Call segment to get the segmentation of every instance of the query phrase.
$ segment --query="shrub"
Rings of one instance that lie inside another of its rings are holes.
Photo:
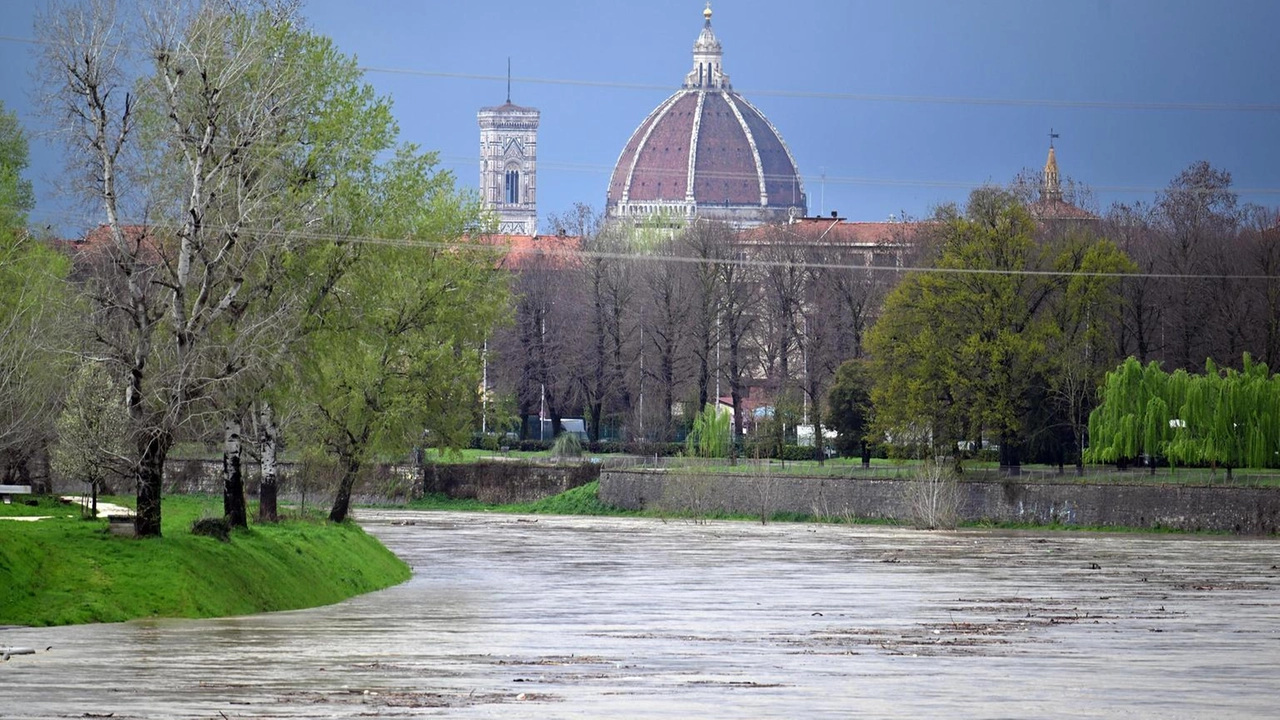
[[[623,443],[615,441],[598,441],[589,444],[590,452],[597,454],[619,454],[627,452],[627,446]]]
[[[225,517],[204,517],[194,521],[191,530],[192,534],[197,535],[211,537],[215,538],[223,542],[229,542],[230,536],[231,526]]]
[[[727,413],[721,412],[716,405],[708,403],[704,410],[695,417],[691,431],[686,439],[686,450],[689,455],[705,458],[720,458],[727,457],[731,435],[731,416]]]
[[[582,456],[583,452],[583,447],[579,438],[575,435],[571,433],[566,432],[558,436],[553,443],[550,451],[553,458],[578,458]]]
[[[684,448],[682,443],[641,441],[630,443],[624,446],[624,451],[630,454],[650,457],[654,456],[665,457],[672,457],[680,455]]]
[[[958,479],[953,469],[939,462],[927,461],[919,467],[914,477],[908,481],[907,497],[914,524],[921,529],[954,529],[957,525],[960,497]]]

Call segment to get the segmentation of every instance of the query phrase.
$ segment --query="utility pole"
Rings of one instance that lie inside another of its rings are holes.
[[[487,399],[488,395],[487,384],[487,336],[484,341],[482,353],[482,436],[487,435]]]

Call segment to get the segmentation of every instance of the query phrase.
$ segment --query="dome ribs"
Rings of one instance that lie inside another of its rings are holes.
[[[699,205],[759,205],[761,201],[759,175],[749,139],[736,113],[720,93],[706,95],[699,133],[695,168],[694,195]]]
[[[725,93],[725,100],[734,113],[737,120],[743,130],[752,153],[752,158],[757,171],[757,176],[761,206],[767,206],[769,202],[768,190],[766,186],[765,170],[762,162],[760,153],[755,138],[755,133],[744,118],[742,113],[732,95]]]
[[[750,102],[735,93],[734,98],[742,107],[742,114],[755,140],[762,168],[764,190],[770,206],[805,206],[804,194],[798,171],[786,145],[770,122]]]
[[[653,126],[680,97],[680,93],[676,93],[659,105],[635,130],[621,153],[611,178],[608,199],[610,204],[627,202],[627,196],[632,175],[636,162],[639,150],[645,143]]]
[[[688,166],[686,161],[688,140],[696,108],[696,94],[685,93],[667,107],[648,129],[637,150],[628,178],[626,196],[627,202],[684,201],[686,193]],[[677,148],[679,153],[670,149]]]

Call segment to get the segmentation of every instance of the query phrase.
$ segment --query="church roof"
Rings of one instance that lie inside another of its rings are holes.
[[[723,48],[712,30],[710,8],[704,11],[705,24],[693,48],[694,65],[682,88],[653,110],[632,134],[619,156],[609,184],[607,206],[611,216],[636,216],[670,210],[686,216],[703,215],[751,224],[805,214],[806,204],[804,190],[794,159],[777,130],[758,109],[733,89],[722,66]]]

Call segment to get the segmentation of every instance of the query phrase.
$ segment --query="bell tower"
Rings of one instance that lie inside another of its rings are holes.
[[[505,234],[532,235],[537,234],[536,187],[536,156],[537,134],[540,118],[540,110],[514,105],[510,99],[510,71],[508,71],[508,95],[506,103],[500,106],[482,108],[477,114],[480,131],[480,183],[481,197],[485,208],[493,212],[498,221],[498,232]]]

